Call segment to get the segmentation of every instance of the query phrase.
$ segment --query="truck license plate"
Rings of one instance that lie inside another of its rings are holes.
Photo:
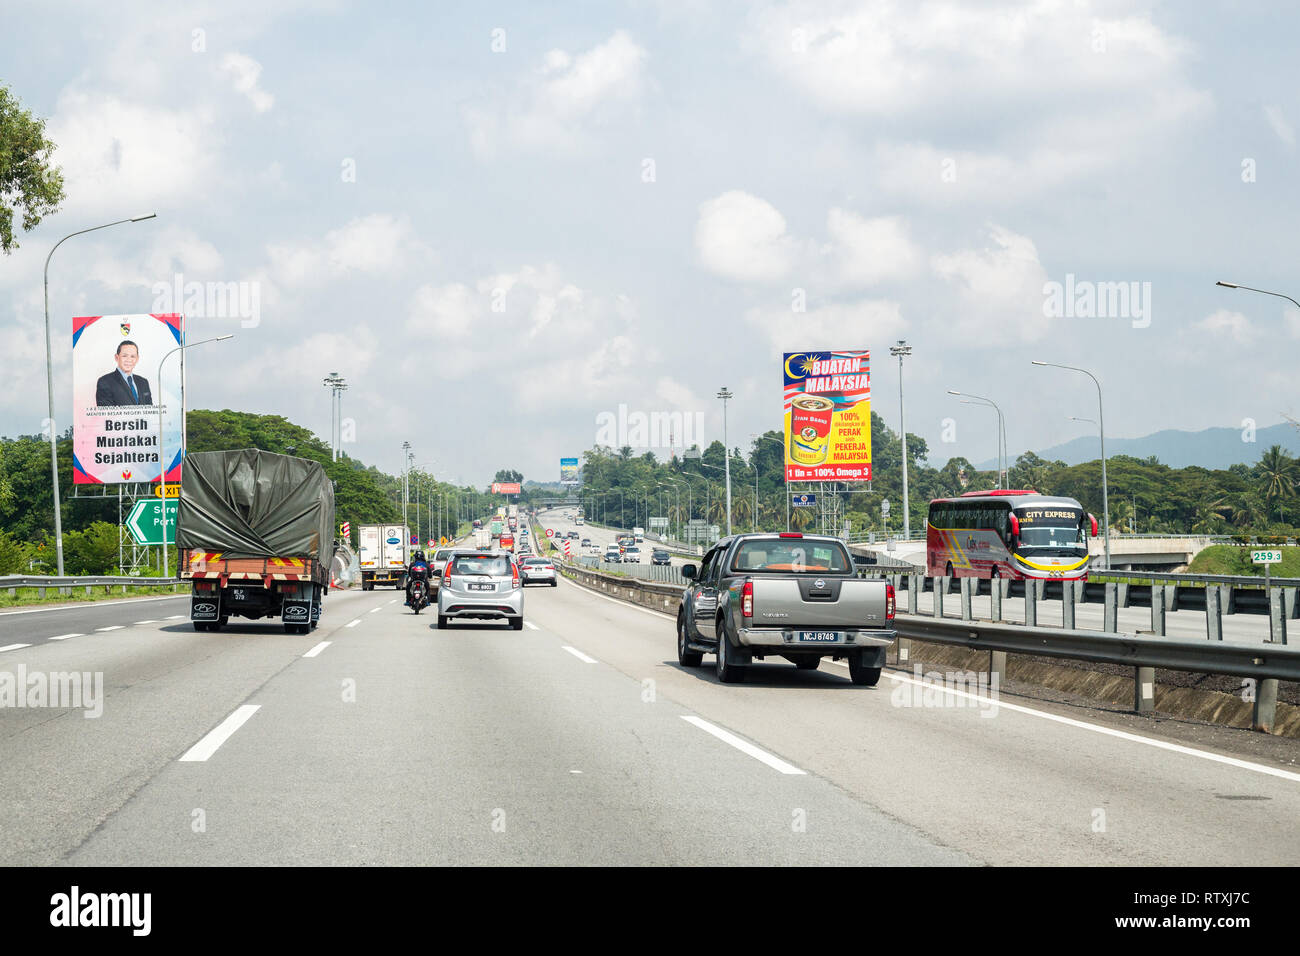
[[[242,588],[233,588],[231,591],[231,600],[238,602],[246,601],[246,591]]]
[[[838,643],[841,637],[840,632],[832,631],[798,631],[795,635],[796,641],[802,643]]]

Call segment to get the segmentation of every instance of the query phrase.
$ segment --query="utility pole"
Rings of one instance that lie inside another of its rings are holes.
[[[409,471],[411,452],[411,444],[404,441],[402,446],[404,454],[402,515],[403,513],[403,536],[410,536],[407,527],[408,518],[407,507],[409,495]],[[403,541],[403,547],[409,547],[409,541]]]

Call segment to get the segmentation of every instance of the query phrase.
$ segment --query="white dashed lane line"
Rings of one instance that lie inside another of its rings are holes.
[[[18,643],[0,647],[0,652],[21,649],[31,646],[30,644],[22,643]]]
[[[229,739],[258,709],[260,705],[245,704],[241,706],[178,759],[182,762],[200,762],[208,760],[224,742]]]
[[[85,635],[81,632],[74,632],[50,637],[48,640],[55,641],[60,641]]]
[[[355,619],[344,626],[349,628],[357,626],[360,622],[361,624],[361,619]]]
[[[805,771],[786,762],[721,728],[694,715],[682,715],[682,719],[696,726],[742,752],[787,775],[806,775]]]
[[[564,645],[562,649],[570,653],[584,662],[594,664],[599,662],[595,659],[585,654],[572,646]]]
[[[95,628],[96,632],[106,632],[113,631],[124,628],[124,625],[115,625],[113,626],[108,626],[99,628]]]
[[[307,652],[303,654],[303,657],[310,658],[317,656],[333,642],[327,641],[322,641]]]
[[[530,629],[535,630],[539,630],[538,626],[527,620],[523,623]]]
[[[150,625],[148,624],[160,623],[155,620],[144,620],[135,622],[135,626]]]
[[[377,613],[382,610],[382,607],[378,607],[371,609],[369,613]]]

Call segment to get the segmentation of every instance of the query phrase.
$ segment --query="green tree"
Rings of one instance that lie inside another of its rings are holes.
[[[62,172],[50,162],[56,145],[45,136],[45,120],[33,117],[6,88],[0,85],[0,250],[9,255],[19,245],[14,236],[14,213],[21,211],[21,227],[25,233],[39,224],[45,216],[55,212],[65,197]]]
[[[1295,486],[1296,462],[1280,445],[1275,444],[1264,453],[1258,465],[1259,476],[1266,505],[1266,514],[1274,499],[1280,502],[1293,496]]]

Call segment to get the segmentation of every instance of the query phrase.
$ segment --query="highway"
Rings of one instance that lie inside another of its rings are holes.
[[[87,720],[84,708],[0,708],[0,862],[7,864],[558,864],[1259,865],[1292,863],[1300,850],[1300,773],[1294,741],[1170,720],[1155,722],[1097,707],[1004,691],[995,706],[952,695],[922,695],[910,673],[888,672],[877,688],[853,687],[841,665],[804,673],[785,663],[757,663],[744,685],[719,685],[710,668],[682,669],[675,660],[673,618],[596,595],[568,581],[527,590],[523,632],[485,623],[439,631],[432,614],[413,615],[390,590],[330,594],[317,632],[289,636],[276,624],[234,621],[223,632],[198,633],[182,618],[184,598],[0,615],[5,641],[30,645],[0,652],[0,672],[102,674],[102,714]]]

